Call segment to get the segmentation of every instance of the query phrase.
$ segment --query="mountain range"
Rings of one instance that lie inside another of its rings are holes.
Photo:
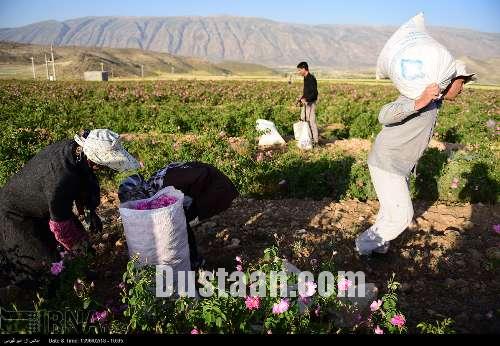
[[[397,28],[393,27],[384,27],[345,25],[311,25],[283,23],[265,19],[245,17],[215,16],[217,17],[88,17],[62,21],[45,21],[21,27],[0,29],[0,41],[7,41],[36,44],[54,44],[58,46],[73,46],[123,48],[130,48],[203,58],[215,61],[228,60],[262,64],[275,67],[295,65],[299,60],[307,60],[313,65],[344,70],[371,68],[375,65],[378,54],[387,40]],[[447,47],[457,57],[463,56],[478,60],[487,60],[493,58],[500,58],[500,33],[487,33],[464,29],[437,27],[429,27],[432,36]]]

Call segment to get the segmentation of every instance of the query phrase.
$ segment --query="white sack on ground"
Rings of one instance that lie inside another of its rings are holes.
[[[130,258],[139,255],[139,264],[157,265],[159,264],[171,266],[174,273],[181,271],[187,271],[191,270],[187,233],[186,220],[183,207],[184,194],[180,191],[170,186],[159,191],[150,198],[143,200],[130,201],[122,204],[119,209],[124,228],[129,254]],[[146,201],[156,199],[162,195],[166,195],[174,197],[178,200],[173,204],[163,208],[147,210],[138,210],[134,209],[137,204]]]
[[[274,123],[270,121],[262,119],[258,119],[257,122],[256,130],[264,133],[259,137],[259,141],[258,145],[261,146],[286,145],[285,141],[279,133]]]
[[[294,135],[297,142],[297,146],[301,149],[305,150],[309,150],[313,148],[313,142],[311,130],[308,122],[302,121],[293,124]]]

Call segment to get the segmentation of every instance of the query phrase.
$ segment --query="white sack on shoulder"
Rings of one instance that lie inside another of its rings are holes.
[[[455,60],[449,51],[442,45],[430,36],[425,27],[424,13],[420,13],[398,29],[388,41],[382,50],[378,59],[376,75],[377,79],[386,78],[390,78],[401,94],[411,99],[417,99],[428,85],[436,82],[440,87],[441,91],[444,91],[456,74]]]

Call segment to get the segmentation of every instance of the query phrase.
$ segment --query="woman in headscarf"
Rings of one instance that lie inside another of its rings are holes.
[[[48,146],[27,162],[20,172],[12,176],[0,192],[0,286],[15,285],[22,288],[30,288],[35,286],[38,278],[49,271],[51,263],[59,260],[59,250],[64,250],[77,253],[88,247],[88,236],[82,224],[73,211],[74,202],[79,215],[86,216],[92,231],[102,231],[102,224],[95,211],[100,202],[100,188],[95,172],[106,167],[117,171],[136,170],[141,165],[123,148],[118,134],[106,129],[98,129],[90,131],[85,131],[83,135],[76,135],[73,139],[63,140]]]

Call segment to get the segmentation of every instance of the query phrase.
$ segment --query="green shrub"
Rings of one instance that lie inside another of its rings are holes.
[[[434,324],[423,322],[417,325],[417,327],[423,335],[424,334],[455,334],[455,332],[451,327],[454,323],[451,319],[447,318],[449,319],[445,319],[441,322],[437,321]]]
[[[499,199],[500,166],[493,153],[484,146],[473,152],[467,152],[461,151],[457,153],[451,158],[438,182],[440,199],[444,200],[453,201],[460,200],[474,203],[481,202],[497,203]]]
[[[377,117],[373,114],[369,113],[363,113],[354,119],[350,126],[349,133],[349,137],[354,138],[362,138],[366,139],[369,138],[373,138],[381,130],[381,126],[378,121]]]

